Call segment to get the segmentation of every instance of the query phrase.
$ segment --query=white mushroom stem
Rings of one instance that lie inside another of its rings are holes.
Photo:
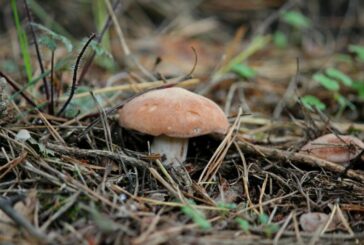
[[[177,138],[165,136],[163,135],[164,136],[159,136],[155,137],[151,146],[151,152],[153,153],[157,153],[165,156],[166,159],[162,162],[166,166],[180,166],[186,159],[188,147],[188,138]]]

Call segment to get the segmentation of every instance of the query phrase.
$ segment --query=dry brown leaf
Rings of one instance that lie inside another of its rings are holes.
[[[31,223],[33,223],[34,213],[35,208],[37,200],[37,196],[36,198],[37,193],[35,189],[32,189],[27,195],[27,197],[22,201],[17,202],[13,207],[15,211],[26,219]],[[0,234],[6,235],[7,238],[12,238],[16,237],[19,233],[19,229],[18,228],[15,224],[12,219],[7,216],[1,209],[0,212]]]
[[[134,42],[131,46],[136,50],[141,50],[138,52],[141,59],[141,63],[148,67],[155,63],[155,57],[159,57],[163,60],[158,66],[157,71],[162,74],[167,76],[170,75],[175,75],[175,76],[188,74],[191,70],[195,59],[195,55],[191,47],[192,47],[196,50],[198,58],[198,62],[193,75],[196,76],[201,76],[209,74],[219,61],[222,53],[223,53],[223,45],[209,42],[203,40],[186,38],[187,37],[180,37],[163,36],[153,39],[147,39],[142,41]],[[115,53],[117,57],[119,54]]]
[[[342,135],[338,136],[334,134],[327,134],[307,143],[306,145],[302,147],[301,152],[326,160],[331,162],[344,164],[349,162],[356,157],[363,151],[364,147],[364,143],[356,137],[346,135]]]
[[[319,212],[309,212],[311,213],[306,213],[301,215],[299,222],[303,230],[307,232],[314,232],[321,227],[323,228],[325,226],[329,219],[329,215]],[[333,220],[330,223],[326,231],[331,231],[336,229],[339,223],[339,220],[336,215]]]

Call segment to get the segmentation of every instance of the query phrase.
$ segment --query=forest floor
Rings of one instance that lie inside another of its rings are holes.
[[[104,0],[86,1],[23,1],[0,1],[0,244],[271,244],[359,244],[364,242],[364,172],[361,141],[364,137],[364,20],[360,12],[364,6],[360,1],[333,1],[325,5],[318,1],[276,0],[252,1],[219,0],[205,1],[114,1]],[[153,137],[119,126],[117,111],[132,98],[153,89],[162,89],[173,86],[179,86],[209,98],[222,108],[231,126],[225,135],[205,135],[189,139],[188,155],[183,167],[191,182],[187,185],[163,161],[162,156],[149,152]],[[339,142],[318,142],[313,140],[328,134],[335,135]],[[320,146],[321,153],[300,150],[308,143]],[[351,135],[349,141],[339,135]],[[334,160],[343,156],[345,161]]]

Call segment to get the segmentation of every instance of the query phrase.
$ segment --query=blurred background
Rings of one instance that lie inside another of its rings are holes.
[[[197,63],[192,75],[201,80],[193,89],[208,96],[225,105],[231,115],[235,114],[239,106],[243,103],[247,111],[272,115],[290,83],[297,74],[297,59],[299,59],[299,81],[295,84],[294,99],[288,101],[285,106],[297,115],[297,95],[307,107],[314,106],[339,118],[344,112],[350,120],[363,120],[363,112],[360,105],[364,96],[363,68],[364,52],[363,44],[364,18],[362,14],[364,2],[357,0],[320,1],[280,0],[232,0],[182,1],[124,0],[111,2],[128,46],[132,54],[144,67],[158,78],[170,78],[187,75],[192,70],[197,55]],[[72,66],[82,46],[91,33],[100,33],[108,16],[108,11],[104,0],[85,0],[65,1],[27,0],[34,22],[41,25],[34,29],[38,38],[51,35],[56,39],[55,61],[58,65],[55,75],[66,91],[71,81]],[[0,69],[10,75],[22,84],[29,82],[30,75],[26,73],[14,13],[17,12],[20,24],[28,38],[30,57],[36,57],[23,1],[1,0],[0,5]],[[81,83],[88,88],[102,87],[130,83],[130,79],[136,82],[144,81],[145,77],[128,66],[116,29],[113,25],[104,34],[101,44],[97,48],[97,57]],[[42,53],[45,64],[49,67],[52,53],[43,45]],[[236,95],[226,106],[226,99],[233,84]],[[36,63],[32,62],[32,78],[41,75]],[[343,83],[334,73],[338,71],[350,79]],[[73,50],[67,49],[67,42],[72,45]]]

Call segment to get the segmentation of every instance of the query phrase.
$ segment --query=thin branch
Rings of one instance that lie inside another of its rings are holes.
[[[276,120],[281,116],[282,112],[288,101],[288,100],[292,98],[295,92],[296,91],[300,76],[300,61],[298,57],[296,59],[296,73],[294,77],[293,76],[282,98],[278,103],[275,108],[273,114],[273,120]]]
[[[101,150],[93,150],[83,149],[72,147],[68,147],[57,144],[47,143],[46,146],[49,149],[54,151],[58,154],[66,155],[70,155],[80,157],[85,157],[96,158],[103,157],[111,159],[115,161],[118,161],[123,160],[128,165],[140,167],[148,167],[148,163],[142,160],[120,153],[114,153],[109,151]]]
[[[0,70],[0,77],[3,77],[12,88],[18,93],[31,105],[36,108],[37,106],[37,104],[24,93],[13,80],[2,72]]]
[[[83,55],[89,45],[96,35],[93,33],[88,40],[82,49],[80,53],[77,58],[74,70],[73,76],[73,80],[71,89],[70,94],[67,100],[64,104],[63,106],[57,114],[57,116],[60,116],[64,111],[67,107],[72,99],[78,84],[77,73],[80,62]]]
[[[54,56],[55,52],[56,51],[52,50],[51,59],[51,63],[50,80],[50,103],[49,112],[52,116],[54,113]]]
[[[37,57],[41,72],[42,75],[43,73],[44,75],[45,71],[43,64],[42,59],[39,48],[38,43],[35,32],[32,24],[30,27],[32,38],[33,39],[36,51]],[[46,79],[46,76],[43,76],[43,82],[46,95],[46,97],[48,104],[48,109],[50,113],[51,104],[49,102],[49,97],[50,99],[49,92],[48,83]],[[28,5],[26,0],[23,0],[27,16],[29,23],[31,23],[33,22]]]
[[[191,48],[193,52],[195,57],[193,66],[191,70],[184,78],[188,78],[189,77],[194,73],[197,66],[198,60],[198,55],[196,49],[193,47],[191,47]]]

